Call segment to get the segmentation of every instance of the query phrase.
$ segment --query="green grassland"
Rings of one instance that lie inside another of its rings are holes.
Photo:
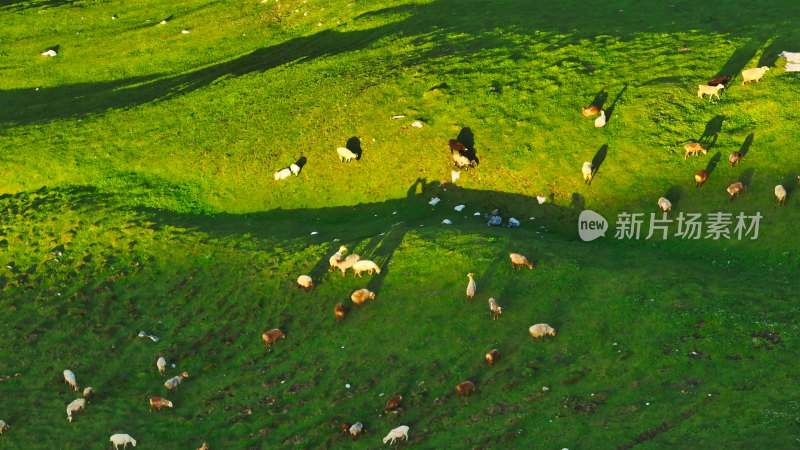
[[[644,448],[797,447],[800,419],[797,307],[798,239],[798,74],[785,72],[781,50],[800,51],[796,1],[730,2],[723,6],[693,2],[618,1],[592,5],[577,1],[403,1],[122,2],[0,1],[0,417],[12,426],[0,438],[0,448],[108,448],[111,433],[130,433],[142,448],[197,448],[205,440],[214,448],[378,448],[386,432],[402,423],[411,427],[408,446],[424,448]],[[721,212],[763,215],[758,240],[617,240],[611,235],[586,244],[576,236],[577,215],[585,206],[611,219],[620,212],[655,212],[661,195],[673,201],[672,214]],[[328,258],[341,244],[382,266],[382,273],[360,279],[328,271]],[[451,159],[447,139],[472,140],[480,164],[450,184]],[[67,367],[98,394],[69,424],[65,406],[76,397],[60,376]],[[154,362],[159,353],[191,376],[168,395]],[[718,101],[696,98],[697,85],[718,74],[735,76]],[[496,208],[523,221],[519,229],[487,227],[480,216]],[[600,130],[579,112],[594,101],[603,103],[611,118]],[[369,433],[354,442],[338,433],[342,422],[363,421]],[[544,321],[558,329],[557,336],[533,342],[526,327]],[[708,154],[684,160],[682,146],[691,139],[711,143]],[[741,69],[770,65],[762,81],[741,87]],[[334,149],[358,141],[362,158],[341,164]],[[355,308],[348,295],[362,286],[377,292],[376,299]],[[590,160],[602,162],[592,185],[584,185],[579,167]],[[148,413],[147,396],[167,396],[176,408]],[[272,173],[301,159],[301,175],[275,182]],[[535,269],[511,271],[509,252],[527,254]],[[268,350],[259,335],[276,326],[288,335]],[[475,274],[479,291],[472,305],[464,300],[468,271]],[[405,397],[401,411],[384,415],[385,400],[397,392]],[[313,276],[317,289],[304,293],[292,285],[300,273]],[[451,390],[468,378],[479,390],[463,400]],[[724,189],[739,179],[749,187],[732,203]],[[779,208],[772,191],[777,183],[789,190],[787,205]],[[485,302],[496,297],[505,312],[493,322]],[[344,321],[336,324],[332,308],[341,301],[350,308]],[[482,356],[495,347],[504,357],[489,369]],[[705,185],[696,189],[692,175],[701,168],[711,172]],[[725,161],[732,150],[747,154],[733,169]],[[161,337],[158,343],[136,336],[141,329]],[[54,47],[57,57],[39,56]]]

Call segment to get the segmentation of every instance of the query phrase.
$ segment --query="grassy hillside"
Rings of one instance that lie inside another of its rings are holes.
[[[722,8],[695,2],[620,1],[590,8],[579,1],[272,1],[259,2],[197,2],[4,1],[0,3],[0,308],[0,417],[13,427],[0,438],[1,448],[108,448],[111,433],[130,433],[143,448],[197,448],[205,439],[214,448],[377,448],[390,428],[410,425],[410,445],[425,448],[659,448],[670,446],[796,447],[800,404],[797,392],[795,303],[799,265],[797,177],[797,74],[785,72],[779,51],[800,51],[796,1],[754,6],[738,0]],[[615,240],[612,235],[587,244],[577,239],[577,215],[586,207],[613,219],[619,212],[653,212],[661,195],[673,201],[673,213],[763,214],[757,240]],[[382,266],[382,273],[361,279],[328,272],[328,258],[341,244]],[[77,396],[61,379],[66,367],[99,394],[71,424],[64,419],[66,405]],[[453,184],[447,140],[456,138],[473,148],[480,163]],[[191,376],[168,395],[154,366],[159,353]],[[717,75],[734,76],[719,100],[698,99],[696,86]],[[523,221],[519,229],[488,228],[481,216],[496,208]],[[599,130],[579,112],[591,103],[605,106],[610,121]],[[337,433],[340,422],[363,421],[369,433],[354,443]],[[554,325],[558,336],[534,343],[525,330],[538,321]],[[742,86],[740,70],[765,65],[772,67],[760,82]],[[348,295],[362,286],[377,292],[376,299],[355,309]],[[710,145],[708,154],[683,160],[683,145],[693,139]],[[534,270],[511,271],[509,252],[523,253],[535,262]],[[147,413],[147,396],[169,397],[176,409]],[[461,400],[450,391],[465,378],[477,383],[478,393]],[[579,169],[585,160],[601,165],[591,186],[583,184]],[[259,335],[276,326],[288,335],[268,350]],[[307,294],[291,286],[299,274],[311,274],[318,287]],[[334,149],[343,145],[362,151],[359,160],[341,164]],[[386,399],[397,392],[405,398],[399,413],[383,414]],[[464,301],[468,271],[479,283],[474,305]],[[273,173],[299,161],[300,175],[274,182]],[[500,319],[492,322],[485,300],[493,296],[505,309]],[[739,180],[749,188],[731,203],[724,188]],[[772,191],[777,183],[790,191],[786,206],[778,208]],[[345,321],[336,324],[332,310],[340,301],[350,308]],[[490,370],[482,356],[493,347],[504,355]],[[700,168],[711,173],[704,187],[695,189],[693,175]],[[746,155],[735,168],[725,163],[732,150]],[[141,329],[161,337],[158,343],[136,336]]]

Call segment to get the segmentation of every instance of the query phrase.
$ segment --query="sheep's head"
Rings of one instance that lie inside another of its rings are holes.
[[[722,84],[719,84],[715,86],[717,87],[715,88],[719,89],[723,89],[726,87]]]
[[[370,292],[368,297],[371,299],[375,299],[375,294],[374,292]]]
[[[769,70],[769,67],[767,66],[763,66],[762,65],[761,70],[765,72]]]
[[[187,372],[185,371],[184,371],[179,375],[183,378],[187,377],[189,376]]]
[[[340,245],[339,252],[345,252],[347,251],[347,247],[343,245],[341,247]]]
[[[164,403],[164,405],[171,408],[173,407],[173,403],[171,401],[167,400]]]

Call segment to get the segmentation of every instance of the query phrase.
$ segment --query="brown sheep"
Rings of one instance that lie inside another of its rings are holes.
[[[368,299],[375,299],[375,293],[366,289],[361,289],[354,291],[351,295],[351,299],[355,305],[359,305],[363,303]]]
[[[467,151],[468,150],[466,146],[460,142],[454,139],[449,139],[448,144],[451,150],[451,155],[453,152],[457,152],[462,153]]]
[[[706,171],[704,170],[699,170],[695,175],[696,187],[700,187],[706,180],[708,175]]]
[[[733,168],[737,163],[741,161],[744,157],[740,152],[734,152],[729,155],[729,159],[730,167]]]
[[[334,308],[334,312],[337,322],[341,321],[344,317],[346,311],[344,306],[342,303],[338,303]]]
[[[475,384],[470,381],[465,381],[456,386],[455,390],[457,395],[461,396],[464,395],[468,395],[472,392],[476,390]]]
[[[400,407],[401,406],[402,396],[398,394],[397,394],[388,399],[385,410],[385,414],[388,414],[388,412],[396,409]]]
[[[278,329],[271,329],[262,334],[262,338],[267,346],[269,347],[279,339],[281,338],[285,338],[285,333]]]
[[[352,425],[352,424],[346,422],[341,424],[341,433],[345,435],[349,434],[349,430]]]
[[[726,189],[730,196],[728,200],[732,201],[735,195],[737,198],[742,190],[746,190],[746,186],[742,183],[741,182],[737,182],[732,184]]]
[[[528,266],[531,271],[532,269],[532,263],[529,262],[526,257],[520,254],[512,253],[511,252],[510,256],[512,267],[512,269],[519,266],[520,270],[522,266]]]
[[[582,114],[586,117],[591,117],[595,115],[599,114],[600,110],[597,106],[593,105],[588,106],[590,107],[582,107]]]
[[[204,442],[202,446],[196,450],[209,450],[210,448],[206,441]]]
[[[708,86],[716,86],[720,84],[722,84],[726,89],[728,84],[731,79],[731,76],[724,76],[722,77],[718,77],[712,78],[708,80]]]
[[[490,367],[499,360],[501,356],[499,351],[495,349],[493,349],[485,355],[486,360]]]
[[[159,397],[150,397],[149,400],[150,408],[150,412],[152,412],[153,408],[160,409],[164,407],[168,407],[173,408],[173,403],[166,399]]]
[[[702,152],[704,155],[707,154],[707,150],[698,143],[689,143],[684,146],[685,151],[685,155],[684,159],[687,159],[690,154],[697,156],[699,152]]]

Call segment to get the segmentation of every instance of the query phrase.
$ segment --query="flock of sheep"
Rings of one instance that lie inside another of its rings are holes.
[[[719,91],[726,88],[731,78],[730,76],[711,78],[706,85],[699,85],[697,96],[701,98],[709,94],[709,102],[715,94],[719,100]],[[766,66],[748,69],[741,72],[743,80],[742,86],[751,81],[758,82],[770,68]],[[701,152],[705,155],[709,151],[698,142],[689,142],[684,147],[685,152],[684,159],[686,159],[691,155],[697,156]],[[740,180],[728,186],[726,190],[731,201],[747,188]],[[585,184],[590,184],[597,169],[591,162],[584,162],[582,169]],[[779,184],[775,186],[774,193],[780,207],[786,203],[787,192],[784,186]],[[709,173],[705,170],[699,170],[695,175],[696,187],[700,187],[707,180]],[[662,212],[671,211],[672,203],[666,197],[660,197],[657,203]],[[732,152],[729,156],[729,163],[732,168],[745,157],[741,152]],[[593,105],[588,108],[582,108],[585,116],[590,117],[598,112],[598,107]],[[606,117],[601,116],[603,125]],[[798,175],[798,183],[800,186],[800,175]]]
[[[367,271],[371,275],[374,271],[379,274],[381,269],[375,262],[368,260],[362,260],[358,254],[351,254],[344,258],[347,251],[347,246],[340,246],[337,252],[329,258],[330,271],[340,270],[344,278],[348,269],[352,269],[355,277],[361,277],[361,272]],[[556,335],[556,329],[545,323],[538,323],[529,328],[529,334],[535,339]],[[407,441],[409,428],[406,424],[393,429],[383,438],[383,442],[393,444],[399,437]],[[342,434],[348,434],[354,439],[366,431],[363,422],[343,423],[341,427]],[[359,306],[369,299],[375,299],[375,293],[365,288],[354,290],[350,297],[355,306]],[[276,327],[261,334],[266,346],[271,347],[278,339],[285,338],[285,333]],[[512,270],[516,268],[520,269],[526,265],[531,271],[534,265],[523,255],[511,252],[510,257]],[[453,391],[459,396],[468,395],[477,389],[476,385],[469,379],[458,384]],[[472,273],[467,273],[468,281],[466,292],[466,300],[471,303],[477,291],[477,286]],[[308,275],[300,275],[296,281],[296,286],[306,291],[315,287],[312,278]],[[384,412],[388,414],[402,405],[402,396],[397,394],[388,399]],[[500,350],[492,349],[484,356],[490,368],[501,358]],[[495,320],[502,312],[502,308],[493,297],[488,299],[490,313]],[[346,309],[343,303],[338,303],[334,308],[334,317],[338,323],[345,317]]]

